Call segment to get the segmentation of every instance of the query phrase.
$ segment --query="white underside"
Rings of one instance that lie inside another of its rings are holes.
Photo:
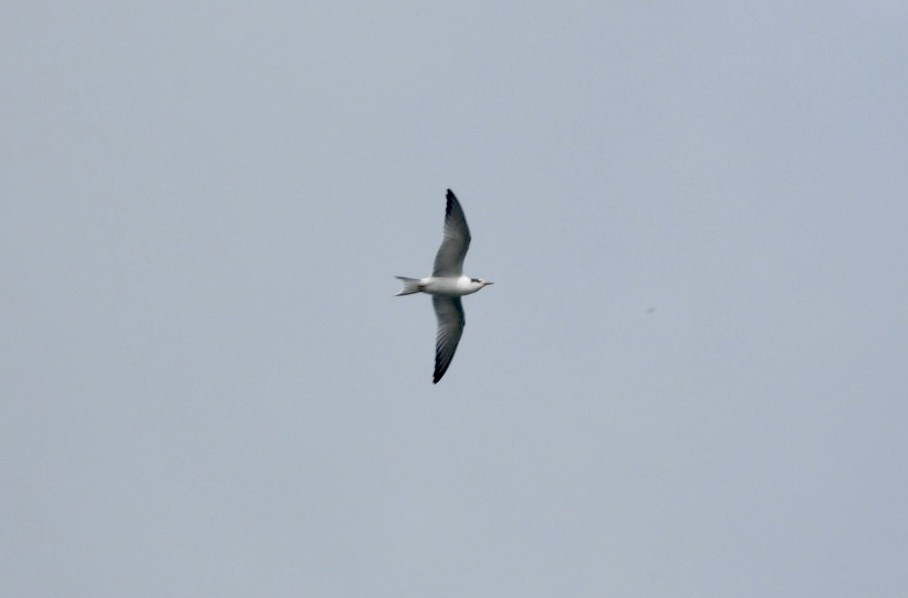
[[[456,278],[448,277],[428,277],[420,280],[420,290],[425,293],[429,294],[455,297],[475,293],[484,286],[480,283],[473,282],[468,276],[461,276]]]

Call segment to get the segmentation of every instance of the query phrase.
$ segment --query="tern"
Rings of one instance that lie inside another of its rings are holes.
[[[435,362],[433,384],[437,384],[448,370],[463,332],[465,320],[461,297],[476,292],[493,283],[480,278],[473,278],[463,275],[463,263],[471,241],[471,237],[463,210],[454,193],[448,188],[443,241],[435,257],[434,268],[431,276],[419,279],[397,276],[403,283],[403,288],[396,296],[408,295],[422,292],[432,295],[433,304],[437,319]]]

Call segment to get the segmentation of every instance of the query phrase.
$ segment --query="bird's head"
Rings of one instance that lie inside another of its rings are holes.
[[[492,281],[488,281],[480,278],[472,278],[471,281],[472,283],[480,285],[479,289],[480,288],[482,288],[486,286],[494,284]]]

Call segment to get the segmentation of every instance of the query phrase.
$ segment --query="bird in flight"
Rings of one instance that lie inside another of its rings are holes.
[[[433,304],[437,319],[435,363],[433,382],[437,384],[449,367],[463,333],[465,319],[461,296],[474,293],[493,283],[480,278],[473,278],[463,275],[463,263],[471,241],[470,233],[463,210],[454,193],[448,188],[443,240],[435,259],[432,276],[419,279],[397,276],[403,283],[403,288],[396,296],[408,295],[421,292],[432,295]]]

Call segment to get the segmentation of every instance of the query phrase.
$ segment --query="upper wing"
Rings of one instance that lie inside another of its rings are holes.
[[[463,210],[454,193],[448,188],[443,241],[436,255],[433,272],[433,276],[462,276],[463,263],[470,244],[471,238],[469,230]]]
[[[433,305],[436,313],[438,325],[437,330],[435,364],[433,383],[437,383],[446,372],[452,360],[462,335],[465,324],[465,317],[460,297],[453,297],[433,295]]]

